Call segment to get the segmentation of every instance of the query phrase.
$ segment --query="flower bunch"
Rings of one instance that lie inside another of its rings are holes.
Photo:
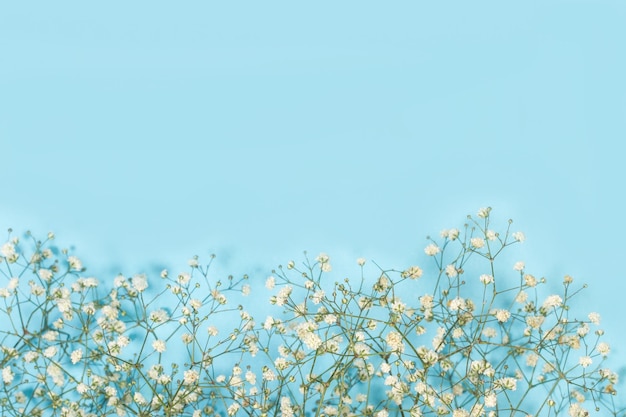
[[[582,318],[573,317],[571,306],[579,290],[570,276],[565,276],[558,292],[548,291],[547,280],[535,277],[521,261],[512,261],[504,249],[524,241],[524,234],[510,231],[511,221],[502,234],[491,229],[491,208],[482,209],[461,228],[444,229],[438,239],[430,239],[422,256],[433,263],[386,270],[362,258],[357,259],[358,278],[335,279],[328,254],[278,267],[266,280],[215,276],[210,267],[213,257],[205,265],[195,256],[184,270],[173,274],[164,269],[158,277],[116,275],[108,285],[88,275],[79,258],[52,245],[52,233],[42,242],[27,234],[24,240],[11,236],[0,248],[0,309],[3,319],[0,329],[2,387],[0,407],[3,416],[126,416],[238,416],[433,416],[472,417],[561,415],[584,416],[597,409],[604,415],[625,415],[614,403],[618,375],[603,364],[611,349],[602,339],[599,314],[593,312]]]

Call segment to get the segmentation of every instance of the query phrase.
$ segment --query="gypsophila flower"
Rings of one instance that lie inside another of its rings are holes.
[[[197,382],[199,378],[199,373],[195,370],[186,370],[184,373],[184,379],[183,381],[185,385],[189,385],[193,384]]]
[[[551,308],[560,306],[564,303],[563,302],[562,298],[558,295],[549,295],[551,296],[547,297],[542,306],[545,309],[551,309]]]
[[[599,342],[596,348],[599,353],[603,356],[607,356],[608,355],[610,351],[610,347],[608,343],[604,342]]]
[[[411,266],[411,267],[404,271],[402,274],[403,277],[407,277],[411,279],[417,279],[421,277],[423,273],[423,270],[418,266]]]
[[[7,242],[0,247],[0,253],[3,257],[8,258],[10,258],[16,255],[15,247],[12,242]]]
[[[140,274],[132,277],[132,285],[135,290],[141,293],[141,292],[145,291],[148,287],[148,283],[147,278],[145,274]]]
[[[511,315],[510,311],[502,309],[497,309],[491,312],[494,316],[495,316],[498,321],[502,323],[507,322]]]
[[[494,282],[494,280],[493,276],[487,274],[483,274],[479,276],[481,283],[485,284],[486,285]]]
[[[484,208],[480,208],[477,213],[477,216],[481,218],[485,218],[488,217],[489,213],[491,210],[491,208],[489,207],[482,207]]]
[[[316,261],[322,264],[330,262],[329,261],[329,256],[325,253],[321,253],[316,257]]]
[[[81,359],[83,355],[83,350],[81,349],[75,349],[71,354],[71,362],[74,364],[78,363]]]
[[[525,275],[524,276],[524,281],[527,286],[531,287],[535,287],[537,284],[537,280],[533,275],[527,274]]]
[[[38,270],[38,274],[41,279],[49,283],[53,276],[53,272],[51,270],[43,268],[42,268]]]
[[[12,370],[11,367],[7,366],[2,369],[2,378],[5,384],[11,384],[14,378],[14,375]]]
[[[356,260],[358,261],[356,261],[359,266],[363,266],[366,262],[366,259],[361,257]]]
[[[139,392],[137,392],[133,395],[133,399],[138,405],[143,406],[147,405],[148,403],[144,396]]]
[[[585,368],[592,364],[592,358],[589,356],[583,356],[579,358],[579,364],[584,368]]]
[[[433,256],[439,253],[440,252],[440,248],[436,245],[434,244],[429,244],[424,250],[425,254],[429,256]]]
[[[177,282],[181,285],[185,285],[190,282],[191,276],[189,273],[183,272],[184,273],[179,273],[177,277]]]
[[[81,271],[83,268],[82,261],[81,263],[80,259],[75,256],[68,256],[68,261],[70,269],[77,271]]]
[[[494,386],[500,388],[515,391],[517,387],[517,381],[515,378],[509,377],[504,377],[506,378],[501,378],[494,381]]]
[[[86,384],[81,382],[76,387],[77,392],[82,395],[86,393],[87,392],[89,388]]]
[[[595,312],[591,312],[593,313],[589,313],[588,317],[591,323],[596,324],[594,325],[599,325],[600,323],[601,317],[600,319],[600,314],[599,314]]]
[[[50,346],[43,351],[43,355],[48,358],[50,358],[54,357],[57,353],[57,348],[54,346]]]
[[[447,265],[445,269],[446,275],[449,277],[456,277],[458,274],[458,272],[455,266],[453,265]]]
[[[520,231],[512,233],[512,237],[517,241],[520,242],[524,242],[525,240],[525,236],[523,232],[518,232]]]
[[[440,236],[443,238],[446,238],[452,241],[456,240],[458,237],[460,232],[458,229],[452,228],[454,229],[445,229],[440,232]]]
[[[152,311],[149,316],[149,320],[155,323],[162,323],[166,322],[169,318],[168,314],[165,310],[161,309],[157,309],[159,310]]]
[[[405,347],[403,343],[403,338],[401,334],[397,332],[389,332],[387,335],[385,340],[390,347],[392,351],[397,352],[403,352]]]
[[[514,264],[513,269],[517,271],[523,271],[525,267],[525,263],[523,261],[519,261]]]
[[[485,246],[485,241],[484,239],[479,237],[474,237],[476,238],[471,238],[470,241],[471,246],[477,249],[479,249]]]
[[[15,289],[19,286],[19,278],[15,277],[14,277],[9,280],[7,287],[8,290],[11,291]]]
[[[152,345],[153,349],[159,353],[162,353],[166,351],[166,342],[163,340],[158,339],[154,341],[153,341]]]
[[[268,277],[265,283],[265,286],[266,288],[271,290],[272,289],[275,287],[275,279],[273,276],[269,276],[271,277]]]

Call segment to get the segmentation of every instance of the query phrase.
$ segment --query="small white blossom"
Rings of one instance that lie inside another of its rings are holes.
[[[502,323],[507,322],[511,315],[510,311],[503,309],[497,309],[491,312],[494,316],[495,316],[498,321]]]
[[[474,237],[476,238],[471,238],[470,241],[471,246],[477,249],[479,249],[485,246],[485,241],[484,239],[479,237]]]
[[[75,256],[70,256],[68,258],[68,262],[71,270],[80,271],[83,269],[82,261],[81,263],[80,259]]]
[[[523,232],[518,232],[520,231],[512,233],[512,237],[517,241],[520,242],[524,242],[525,240],[525,236]]]
[[[440,252],[440,248],[435,244],[429,244],[424,250],[425,254],[429,256],[433,256],[439,253]]]
[[[198,381],[199,377],[198,371],[194,370],[186,370],[184,373],[184,384],[189,385],[193,384]]]
[[[601,320],[600,314],[596,312],[591,312],[593,313],[589,313],[588,317],[591,323],[598,325],[600,324],[600,318]]]
[[[147,278],[145,274],[139,274],[132,277],[132,285],[135,290],[141,293],[141,292],[145,291],[148,287],[148,283]]]
[[[551,295],[546,298],[546,299],[542,305],[544,309],[551,309],[551,308],[560,306],[564,303],[563,302],[562,298],[558,295]]]
[[[153,340],[152,346],[154,350],[160,353],[162,353],[166,351],[166,342],[163,340],[158,339],[154,341]]]
[[[487,274],[483,274],[479,276],[481,283],[485,284],[486,285],[494,282],[494,280],[493,276]]]
[[[78,363],[81,359],[83,355],[83,353],[82,349],[75,349],[71,354],[71,362],[74,364]]]
[[[603,356],[607,356],[610,351],[610,347],[608,343],[604,342],[600,342],[597,346],[597,351]]]
[[[584,368],[585,368],[592,364],[592,358],[589,356],[583,356],[579,358],[579,364]]]
[[[490,207],[482,207],[484,208],[480,208],[477,213],[477,216],[481,218],[485,218],[488,217],[489,213],[490,213],[491,209]]]
[[[2,377],[5,384],[11,384],[14,378],[14,375],[12,370],[10,366],[7,366],[2,369]]]

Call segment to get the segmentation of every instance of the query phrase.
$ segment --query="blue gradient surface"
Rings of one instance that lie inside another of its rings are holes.
[[[223,269],[264,279],[275,265],[321,250],[352,265],[358,255],[377,260],[380,265],[403,267],[423,258],[424,236],[462,225],[466,215],[490,204],[503,227],[509,217],[528,239],[518,250],[528,269],[557,283],[566,273],[590,285],[583,301],[601,314],[617,363],[626,356],[624,246],[624,139],[626,135],[626,24],[626,2],[598,0],[590,1],[464,2],[318,2],[306,4],[282,1],[237,3],[115,1],[98,4],[73,1],[28,3],[12,2],[0,5],[0,154],[2,158],[0,226],[43,236],[50,229],[57,233],[60,246],[74,245],[89,271],[106,279],[114,272],[136,273],[157,265],[184,265],[189,256],[216,253]]]

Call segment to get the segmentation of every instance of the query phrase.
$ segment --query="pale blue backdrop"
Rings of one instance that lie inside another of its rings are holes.
[[[489,204],[502,222],[511,216],[528,237],[519,254],[531,270],[558,283],[566,272],[591,285],[584,301],[601,313],[618,364],[626,362],[624,243],[624,140],[626,132],[626,3],[620,0],[412,2],[326,1],[213,2],[111,1],[4,2],[0,7],[0,227],[43,234],[54,229],[62,246],[73,245],[92,273],[106,280],[114,272],[137,273],[153,265],[184,265],[189,256],[218,253],[222,268],[264,279],[273,266],[301,256],[302,251],[326,251],[337,259],[373,258],[383,265],[401,267],[423,257],[424,237],[443,228],[462,225],[465,215]]]

